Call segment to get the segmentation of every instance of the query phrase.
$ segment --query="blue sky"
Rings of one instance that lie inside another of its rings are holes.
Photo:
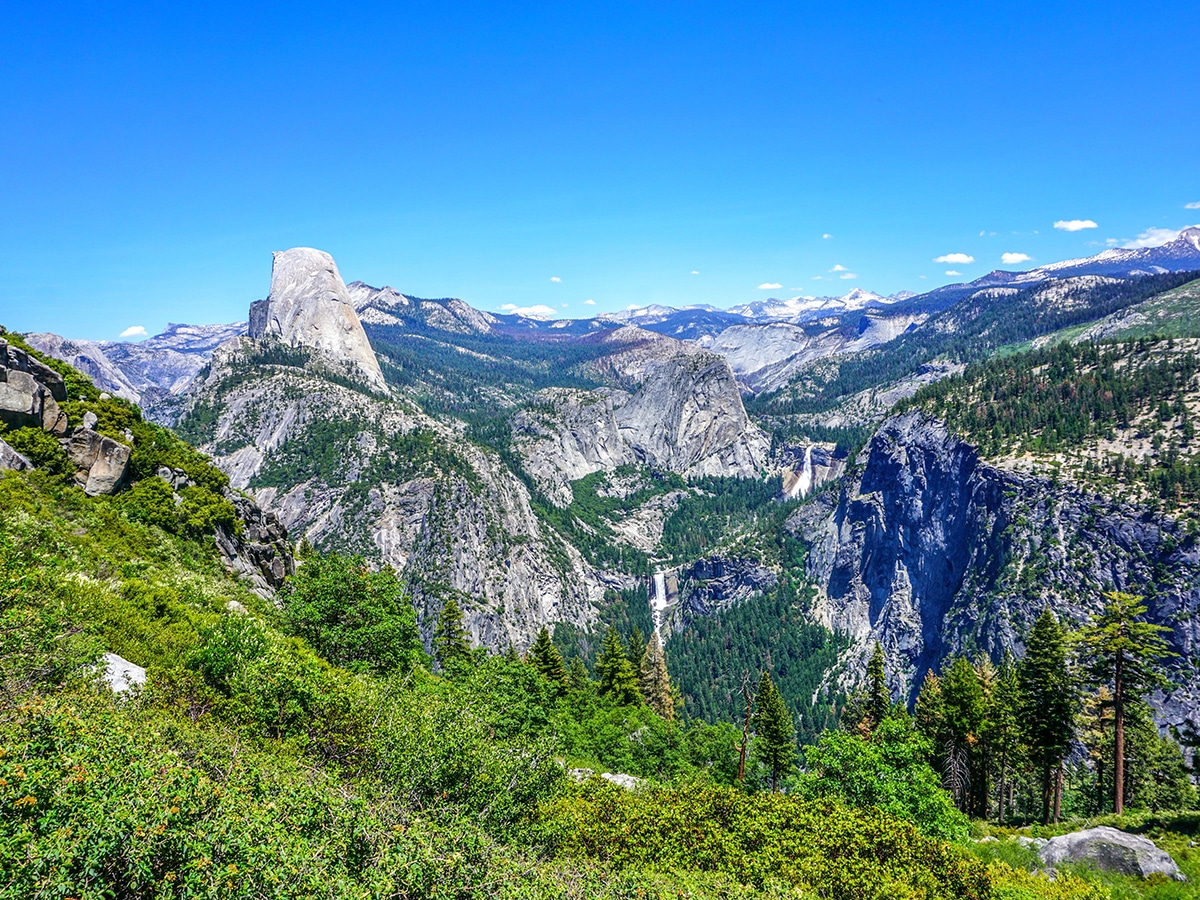
[[[344,276],[422,296],[458,296],[481,308],[545,305],[575,316],[648,303],[731,305],[772,295],[839,294],[856,285],[884,293],[973,278],[1001,265],[1004,252],[1030,256],[1013,269],[1096,252],[1106,243],[1199,222],[1200,152],[1200,18],[1187,4],[1146,7],[1106,2],[931,4],[682,3],[225,5],[43,4],[7,8],[0,40],[0,261],[0,323],[19,330],[52,330],[75,337],[114,338],[127,326],[238,320],[269,285],[270,251],[304,244],[332,252]],[[1098,227],[1061,231],[1055,221],[1090,220]],[[972,256],[970,264],[934,262],[949,253]]]

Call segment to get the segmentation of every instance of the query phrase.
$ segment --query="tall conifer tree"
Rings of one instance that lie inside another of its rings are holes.
[[[1164,687],[1169,683],[1158,667],[1159,661],[1173,655],[1160,635],[1171,628],[1137,620],[1148,611],[1140,596],[1118,592],[1103,594],[1108,602],[1104,610],[1080,633],[1079,645],[1086,675],[1093,684],[1111,689],[1114,726],[1113,770],[1114,774],[1114,812],[1119,815],[1123,812],[1125,788],[1125,724],[1128,710],[1154,687]]]
[[[1062,627],[1047,606],[1035,622],[1026,644],[1026,654],[1017,668],[1021,690],[1021,714],[1024,734],[1030,753],[1031,760],[1040,773],[1043,823],[1049,824],[1053,779],[1068,749],[1073,732],[1073,721],[1076,703],[1076,690],[1068,668],[1066,636]]]
[[[616,630],[610,626],[605,636],[595,668],[599,684],[598,692],[602,696],[609,697],[622,704],[632,704],[637,702],[640,698],[637,674],[629,660],[626,651]]]
[[[543,626],[529,652],[529,660],[542,676],[548,681],[555,685],[558,693],[564,693],[570,684],[566,667],[559,652],[553,643],[547,626]]]
[[[442,670],[450,674],[460,673],[469,663],[471,658],[470,636],[464,625],[463,613],[455,600],[451,598],[446,601],[435,627],[433,642],[435,657]]]
[[[665,657],[665,652],[657,635],[652,633],[646,645],[641,661],[639,683],[642,695],[648,705],[667,721],[674,720],[674,702]]]
[[[778,791],[780,778],[788,774],[793,769],[796,752],[796,739],[794,723],[783,699],[774,685],[769,672],[765,670],[759,683],[756,699],[756,709],[753,716],[753,724],[755,728],[754,755],[770,769],[772,792]]]

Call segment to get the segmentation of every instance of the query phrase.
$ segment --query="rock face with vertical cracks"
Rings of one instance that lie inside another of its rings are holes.
[[[386,393],[384,377],[334,260],[328,253],[310,248],[295,248],[274,254],[270,292],[268,298],[251,304],[249,318],[249,337],[259,340],[276,339],[290,347],[302,347],[317,351],[327,364],[344,369],[377,392]]]
[[[1087,492],[1078,486],[1002,469],[981,459],[977,449],[949,433],[941,422],[915,410],[888,419],[869,443],[839,492],[799,509],[788,525],[810,543],[809,574],[821,588],[816,615],[828,627],[848,633],[855,641],[844,671],[860,673],[876,640],[883,646],[894,693],[912,701],[927,671],[939,669],[950,654],[987,654],[995,660],[1010,650],[1020,656],[1031,625],[1046,605],[1074,626],[1082,624],[1105,604],[1101,592],[1115,589],[1145,596],[1150,620],[1170,627],[1169,644],[1178,655],[1168,673],[1176,687],[1151,699],[1159,726],[1200,724],[1200,675],[1195,668],[1200,638],[1200,547],[1176,520]]]

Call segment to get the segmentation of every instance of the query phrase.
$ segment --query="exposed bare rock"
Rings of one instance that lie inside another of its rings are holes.
[[[250,305],[249,336],[255,339],[276,339],[288,346],[309,348],[318,352],[327,363],[355,374],[374,390],[384,392],[386,387],[381,369],[352,304],[350,295],[331,255],[308,247],[274,253],[271,288],[268,298]]]
[[[32,467],[30,461],[0,438],[0,470],[5,470],[22,471]]]
[[[270,598],[283,583],[285,578],[295,573],[295,561],[286,530],[274,513],[264,512],[254,500],[230,489],[225,496],[233,503],[243,527],[240,534],[218,525],[215,537],[217,546],[228,569],[248,580],[253,591],[264,598]],[[174,477],[174,483],[178,485],[178,477]]]
[[[1170,854],[1160,849],[1150,839],[1106,826],[1100,826],[1055,837],[1046,842],[1039,851],[1039,857],[1044,866],[1051,868],[1065,863],[1090,865],[1105,871],[1144,879],[1156,874],[1182,883],[1187,880]]]
[[[533,404],[517,412],[512,419],[513,445],[522,456],[523,467],[538,483],[543,492],[557,505],[566,506],[572,501],[570,483],[597,471],[610,470],[636,460],[635,452],[620,434],[614,409],[614,397],[618,404],[628,399],[619,392],[588,391],[564,388],[549,388],[538,393]]]
[[[66,399],[66,390],[62,376],[22,350],[0,339],[0,421],[12,428],[32,427],[46,430],[57,436],[65,435],[67,428],[67,418],[57,403]]]
[[[113,693],[120,694],[142,686],[146,683],[147,678],[146,669],[135,664],[114,653],[109,652],[103,655],[102,660],[104,668],[103,677]]]
[[[76,469],[75,480],[89,496],[114,493],[123,483],[127,473],[130,454],[130,448],[110,438],[84,427],[77,427],[72,432],[66,444],[68,457]]]
[[[531,508],[527,489],[492,452],[463,440],[460,433],[402,400],[386,399],[328,380],[319,368],[255,364],[252,340],[220,348],[207,375],[189,391],[189,402],[212,412],[216,423],[204,448],[230,476],[233,487],[247,490],[291,532],[306,535],[315,547],[363,553],[375,562],[396,567],[410,585],[427,637],[445,600],[453,595],[463,608],[475,643],[495,649],[527,646],[543,624],[564,620],[583,628],[594,620],[605,588],[576,550],[545,529]],[[310,467],[304,459],[333,453],[332,462]]]
[[[721,475],[757,476],[764,470],[770,450],[770,439],[751,423],[741,402],[740,390],[725,360],[713,354],[702,351],[673,357],[650,367],[638,392],[614,414],[622,437],[630,444],[639,461],[688,476]]]
[[[787,526],[809,541],[808,573],[821,590],[816,610],[821,623],[854,638],[846,670],[860,673],[876,640],[884,648],[894,692],[911,701],[927,671],[939,669],[948,655],[985,653],[998,660],[1008,650],[1021,657],[1027,632],[1046,604],[1076,627],[1101,610],[1104,589],[1146,595],[1149,620],[1170,627],[1165,637],[1176,654],[1171,691],[1150,698],[1160,727],[1200,727],[1200,674],[1196,671],[1200,634],[1200,544],[1178,522],[1147,510],[1083,491],[1071,484],[1000,468],[982,460],[977,449],[949,433],[941,422],[915,410],[888,419],[864,449],[857,469],[847,477],[838,496],[824,495],[796,511]]]

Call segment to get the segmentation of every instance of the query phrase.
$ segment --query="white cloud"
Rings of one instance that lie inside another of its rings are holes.
[[[986,232],[985,231],[981,231],[979,234],[980,237],[984,237],[986,234]]]
[[[1126,249],[1134,249],[1158,247],[1177,239],[1181,231],[1166,228],[1150,227],[1138,235],[1136,239],[1128,241],[1121,246]]]
[[[832,238],[832,234],[828,233],[823,233],[822,235],[822,239],[827,240]]]
[[[1017,252],[1006,252],[1001,255],[1002,263],[1006,265],[1013,265],[1029,261],[1032,259],[1028,254]]]
[[[964,253],[951,253],[935,258],[934,261],[939,263],[960,264],[969,264],[975,262],[974,257]]]
[[[842,274],[841,273],[840,278],[844,280],[855,279],[858,277],[857,274],[850,272],[846,272]]]
[[[823,275],[818,275],[812,277],[812,280],[825,280]]]
[[[836,264],[833,268],[829,270],[832,273],[842,272],[847,271],[846,267],[839,264]]]
[[[561,283],[562,281],[561,277],[557,276],[552,276],[550,279],[551,282],[556,283]]]
[[[561,303],[563,304],[560,304],[560,308],[567,309],[569,304],[565,303]]]
[[[758,286],[758,290],[777,290],[782,288],[782,283],[763,283]]]
[[[144,326],[137,325],[135,326],[131,326],[122,331],[119,336],[122,338],[139,337],[145,337],[148,333]]]
[[[1098,227],[1097,223],[1092,220],[1059,220],[1054,223],[1053,228],[1073,232],[1088,229],[1093,229]]]
[[[698,270],[692,270],[691,273],[693,275],[698,275],[700,274]]]
[[[919,279],[925,279],[928,277],[925,275],[918,275]]]
[[[1200,202],[1192,202],[1185,204],[1185,209],[1194,210],[1200,210]]]
[[[961,276],[962,274],[961,272],[954,270],[948,270],[944,273],[948,276]]]
[[[505,312],[524,317],[543,318],[552,318],[557,316],[557,312],[554,308],[544,305],[537,305],[525,307],[519,307],[513,304],[509,303],[501,306],[500,309]]]
[[[592,306],[596,305],[596,302],[592,299],[590,298],[583,301],[584,305],[592,305]]]

